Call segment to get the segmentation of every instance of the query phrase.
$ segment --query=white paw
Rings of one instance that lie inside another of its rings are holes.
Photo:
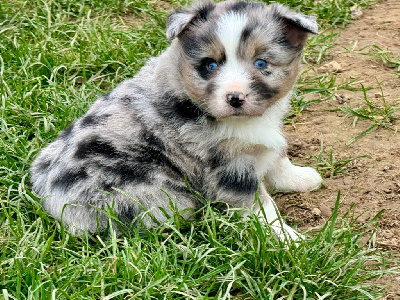
[[[285,179],[279,182],[277,182],[275,187],[279,190],[288,191],[295,191],[304,192],[312,190],[318,188],[322,183],[322,179],[318,172],[314,169],[310,167],[303,167],[291,165],[293,166],[287,171],[287,175]]]
[[[304,235],[303,235],[284,223],[282,228],[281,225],[276,225],[276,221],[271,227],[277,234],[281,241],[285,242],[286,243],[294,242],[298,242],[305,239]]]
[[[319,174],[316,170],[310,167],[306,167],[296,166],[291,163],[288,158],[284,158],[279,166],[276,170],[272,170],[269,175],[269,180],[273,185],[276,189],[284,191],[293,191],[304,192],[312,190],[318,188],[321,184],[323,180]]]

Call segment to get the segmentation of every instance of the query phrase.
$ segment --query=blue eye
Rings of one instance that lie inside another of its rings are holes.
[[[214,61],[211,61],[207,63],[207,69],[211,71],[213,71],[217,69],[218,67],[218,63]]]
[[[255,67],[259,69],[265,68],[267,64],[267,62],[266,61],[261,59],[257,59],[254,64]]]

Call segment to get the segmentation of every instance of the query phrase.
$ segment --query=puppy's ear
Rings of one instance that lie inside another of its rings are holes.
[[[316,17],[312,16],[307,16],[300,13],[295,12],[282,5],[278,4],[272,4],[271,8],[276,17],[277,17],[283,21],[285,27],[286,39],[288,42],[294,46],[298,46],[302,47],[306,42],[309,33],[318,34],[318,25],[316,21]]]
[[[177,10],[171,13],[168,18],[167,22],[167,26],[166,35],[169,40],[173,40],[174,38],[178,36],[191,24],[198,22],[205,22],[210,14],[215,8],[215,4],[207,1],[202,1],[193,6],[182,10]]]

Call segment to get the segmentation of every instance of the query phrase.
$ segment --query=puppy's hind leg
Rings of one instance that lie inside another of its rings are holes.
[[[293,165],[289,159],[286,155],[278,158],[275,163],[273,168],[269,170],[265,177],[266,183],[270,186],[282,191],[293,191],[304,192],[312,190],[318,188],[321,184],[323,180],[319,174],[316,170],[310,167],[304,167]]]

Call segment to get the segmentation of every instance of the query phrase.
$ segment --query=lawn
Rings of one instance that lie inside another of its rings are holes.
[[[375,299],[383,292],[374,279],[390,273],[391,254],[375,247],[374,238],[377,218],[361,225],[351,209],[343,216],[338,213],[340,194],[332,215],[323,228],[305,233],[307,238],[297,246],[285,246],[268,227],[259,222],[254,216],[247,220],[241,219],[234,210],[225,211],[223,206],[213,205],[202,199],[205,206],[196,213],[196,221],[189,222],[181,218],[177,211],[165,224],[152,230],[145,230],[132,226],[121,238],[110,232],[108,237],[84,235],[80,237],[71,236],[58,222],[46,214],[41,207],[39,198],[31,191],[28,172],[30,164],[38,151],[55,138],[59,132],[84,113],[97,96],[107,92],[123,80],[134,75],[149,57],[159,54],[169,45],[164,35],[165,19],[169,10],[189,1],[66,0],[54,1],[0,0],[0,250],[0,299],[358,299]],[[304,64],[311,68],[323,62],[326,51],[334,44],[335,34],[331,30],[343,27],[349,22],[353,6],[373,5],[373,0],[320,0],[286,0],[281,2],[306,13],[318,16],[322,34],[311,38],[305,52]],[[309,105],[318,105],[318,101],[304,101],[305,94],[318,93],[329,97],[337,86],[333,82],[307,78],[307,82],[301,77],[293,102],[293,115],[302,113],[302,109]]]

